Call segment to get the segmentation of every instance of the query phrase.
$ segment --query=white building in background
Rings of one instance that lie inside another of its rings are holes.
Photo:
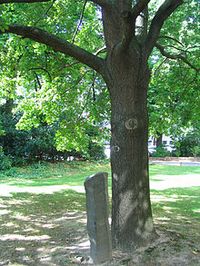
[[[110,146],[111,145],[107,144],[105,146],[104,152],[107,159],[111,158],[110,157]]]
[[[169,136],[167,136],[163,135],[162,139],[162,143],[165,149],[170,152],[174,151],[175,149],[173,145],[173,141],[171,137]],[[149,154],[151,154],[156,151],[156,138],[152,137],[149,137],[148,144],[148,148]],[[104,152],[106,156],[106,158],[110,158],[110,146],[111,145],[107,144],[105,146]]]
[[[173,145],[173,141],[171,137],[169,136],[167,136],[163,135],[162,138],[162,143],[164,147],[167,151],[171,152],[176,149],[174,147]],[[151,153],[155,152],[156,148],[156,138],[152,137],[149,137],[148,144],[148,149],[150,154],[153,154]]]

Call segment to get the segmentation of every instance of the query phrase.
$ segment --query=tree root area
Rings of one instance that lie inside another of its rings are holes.
[[[5,223],[5,220],[1,220],[0,253],[0,265],[25,266],[25,265],[36,266],[47,266],[86,265],[93,265],[89,257],[89,243],[86,228],[86,222],[85,213],[67,213],[61,217],[57,217],[53,215],[47,221],[45,217],[37,217],[37,222],[32,216],[32,220],[27,220],[27,217],[14,217],[19,222],[14,226],[14,222],[9,222]],[[157,228],[158,238],[148,246],[134,250],[132,253],[127,253],[116,250],[113,251],[113,260],[100,265],[104,266],[125,265],[143,266],[171,266],[175,265],[186,266],[193,266],[200,265],[200,250],[199,239],[168,230],[160,225]]]

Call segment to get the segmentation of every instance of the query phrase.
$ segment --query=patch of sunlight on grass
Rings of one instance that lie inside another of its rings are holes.
[[[10,264],[9,262],[9,266],[27,266],[24,264],[12,263]],[[5,263],[5,265],[6,265],[6,264]]]
[[[97,172],[109,172],[109,178],[108,180],[109,184],[109,191],[111,191],[111,183],[110,164],[107,162],[102,163],[94,162],[70,162],[66,163],[43,163],[39,164],[39,163],[24,167],[16,167],[6,171],[1,171],[0,176],[0,183],[20,187],[40,187],[44,186],[45,191],[47,186],[59,186],[63,185],[74,186],[81,186],[83,193],[83,184],[86,178],[87,177]],[[179,187],[200,186],[200,179],[196,177],[200,174],[200,167],[177,166],[159,165],[150,165],[150,179],[151,189],[165,189],[175,187]],[[9,196],[9,189],[4,189],[1,186],[1,195],[6,195],[6,192]]]
[[[0,176],[0,183],[6,183],[11,185],[24,186],[38,186],[61,185],[82,185],[87,177],[97,172],[106,172],[110,173],[110,164],[107,162],[102,163],[94,162],[70,162],[66,163],[47,163],[35,164],[31,166],[21,167],[16,167],[6,171],[1,171]]]
[[[16,234],[4,234],[6,235],[1,235],[0,238],[1,241],[12,241],[16,240],[21,241],[40,241],[49,240],[50,238],[51,237],[47,235],[33,236],[27,236]]]
[[[200,186],[200,176],[196,174],[185,175],[183,174],[182,176],[178,175],[172,175],[174,176],[166,175],[158,175],[153,178],[150,182],[150,187],[151,189],[162,190],[170,188],[181,187],[179,188],[195,186]]]
[[[160,219],[162,217],[168,217],[172,221],[177,223],[178,222],[182,224],[184,221],[188,223],[192,221],[195,225],[200,218],[199,212],[200,192],[200,187],[188,187],[186,188],[171,188],[163,190],[151,190],[151,199],[154,217],[156,217],[156,219]]]
[[[178,175],[185,175],[196,174],[200,175],[200,167],[198,166],[183,166],[165,165],[158,165],[154,164],[156,165],[150,165],[150,175],[153,179],[156,176],[161,175],[159,174],[166,175],[173,175],[171,176]]]
[[[88,250],[90,246],[90,241],[85,239],[85,241],[83,241],[80,243],[76,245],[67,246],[66,249],[70,250],[71,251],[81,250],[80,251]]]
[[[6,209],[2,210],[0,210],[0,216],[3,215],[10,214],[8,213],[12,212]]]
[[[174,207],[164,206],[163,205],[163,210],[167,211],[168,212],[172,212],[173,208]]]
[[[195,213],[200,213],[200,209],[193,209],[191,210]]]
[[[168,201],[172,202],[176,201],[176,198],[170,197],[170,198],[163,195],[164,196],[160,195],[151,195],[151,202],[157,203],[155,202],[161,202],[162,201],[163,202],[165,201],[170,202]]]
[[[13,186],[2,184],[0,184],[0,196],[7,197],[12,197],[12,193],[23,193],[42,194],[51,194],[64,190],[68,190],[70,189],[80,193],[84,193],[84,187],[82,186],[77,186],[61,185],[43,186],[39,187],[35,186],[29,186],[23,187]]]
[[[169,221],[170,221],[170,218],[168,217],[160,217],[156,219],[160,221],[166,221],[164,222]]]

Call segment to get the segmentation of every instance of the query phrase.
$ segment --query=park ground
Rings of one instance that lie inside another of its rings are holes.
[[[98,171],[106,171],[110,173],[110,167],[108,163],[71,162],[51,164],[38,163],[30,166],[15,168],[0,172],[0,265],[23,266],[27,265],[36,266],[88,265],[89,243],[86,228],[85,195],[83,185],[85,178]],[[200,180],[200,167],[158,165],[150,165],[151,195],[155,226],[159,237],[149,247],[139,248],[131,254],[120,253],[119,251],[113,251],[113,261],[105,265],[132,265],[169,266],[173,265],[188,266],[200,265]],[[110,193],[111,182],[109,177],[109,191]]]

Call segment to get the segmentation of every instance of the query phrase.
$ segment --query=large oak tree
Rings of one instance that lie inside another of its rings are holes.
[[[145,244],[155,236],[155,231],[153,226],[149,187],[148,154],[147,144],[148,140],[148,123],[147,100],[147,91],[150,79],[150,70],[148,64],[148,60],[154,47],[158,48],[162,54],[172,58],[182,59],[186,64],[190,64],[182,54],[171,55],[166,52],[165,48],[158,42],[161,29],[164,23],[168,18],[184,1],[182,0],[165,0],[149,19],[148,10],[148,6],[152,0],[89,0],[101,10],[103,27],[103,34],[105,42],[105,49],[106,55],[105,59],[99,56],[100,51],[94,54],[57,35],[38,27],[18,24],[8,24],[1,30],[1,34],[10,33],[18,35],[46,45],[55,51],[71,57],[88,66],[100,74],[107,85],[110,94],[111,108],[111,156],[112,178],[112,232],[113,242],[115,246],[128,250],[137,245]],[[21,3],[48,2],[48,0],[43,1],[37,0],[2,0],[0,4]]]

